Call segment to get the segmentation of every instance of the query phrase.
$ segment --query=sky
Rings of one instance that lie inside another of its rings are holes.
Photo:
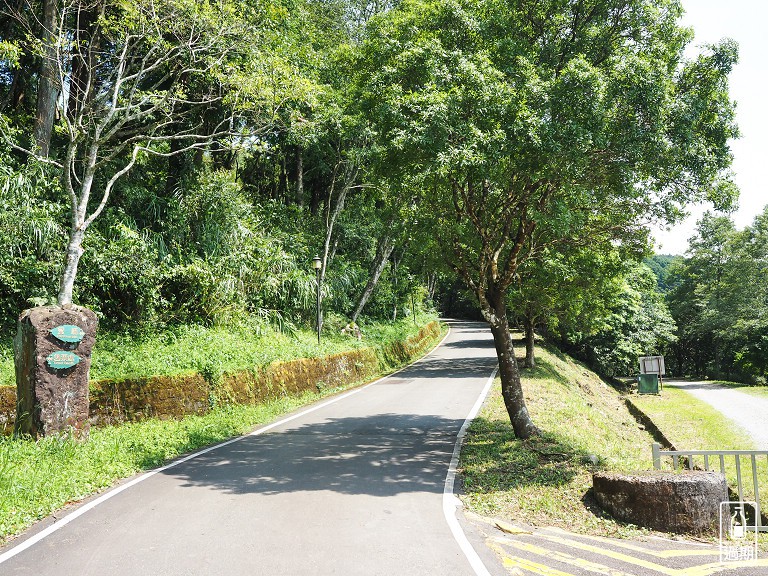
[[[730,95],[737,102],[736,117],[742,137],[732,142],[734,180],[740,190],[739,209],[731,215],[738,229],[753,223],[754,218],[768,203],[768,96],[768,63],[766,22],[768,22],[768,0],[682,0],[686,13],[682,21],[683,25],[693,27],[695,34],[690,55],[698,54],[697,46],[716,42],[723,38],[732,38],[739,43],[739,62],[729,77]],[[653,230],[657,254],[684,254],[690,237],[694,234],[697,219],[712,206],[700,205],[690,209],[691,216],[668,231]]]

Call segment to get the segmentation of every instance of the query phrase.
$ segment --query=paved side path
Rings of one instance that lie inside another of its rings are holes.
[[[768,426],[766,426],[768,414],[768,398],[759,397],[734,389],[704,381],[690,382],[680,381],[665,382],[664,386],[671,386],[682,389],[699,399],[711,405],[725,416],[746,430],[751,436],[755,444],[755,449],[768,450]]]
[[[496,364],[491,336],[484,324],[454,323],[448,340],[428,358],[406,370],[263,433],[249,436],[154,474],[91,509],[11,558],[12,546],[0,551],[0,574],[124,576],[153,575],[388,575],[469,575],[477,573],[456,541],[443,512],[443,490],[457,435]],[[475,537],[475,548],[493,573],[504,572],[499,560]]]

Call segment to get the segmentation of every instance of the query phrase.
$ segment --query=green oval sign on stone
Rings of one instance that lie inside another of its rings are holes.
[[[51,329],[50,333],[56,338],[61,341],[69,343],[77,343],[81,341],[85,334],[84,330],[77,326],[73,325],[61,325]]]
[[[81,359],[77,354],[69,351],[57,351],[50,354],[46,359],[47,362],[50,367],[56,369],[65,369],[70,368],[78,364]]]

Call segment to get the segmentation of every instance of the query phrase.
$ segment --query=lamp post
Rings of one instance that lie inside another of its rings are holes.
[[[320,276],[322,265],[322,261],[320,257],[316,255],[313,259],[313,267],[316,273],[316,317],[317,335],[318,345],[320,345],[321,331],[321,297]]]

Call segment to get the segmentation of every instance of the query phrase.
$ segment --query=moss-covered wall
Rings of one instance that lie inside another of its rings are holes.
[[[423,353],[431,346],[440,335],[441,332],[439,322],[431,322],[420,329],[417,335],[403,341],[393,342],[382,348],[379,352],[381,356],[380,360],[383,369],[391,369],[409,362]]]
[[[92,382],[90,386],[90,419],[92,425],[106,425],[155,417],[160,419],[177,418],[189,414],[203,414],[209,409],[209,398],[208,385],[203,376],[197,373],[168,376],[156,376],[115,380],[104,380]]]
[[[275,362],[267,366],[254,370],[246,370],[223,374],[216,383],[211,383],[211,390],[217,401],[243,403],[255,403],[282,396],[298,394],[307,390],[318,391],[367,379],[380,372],[380,366],[374,349],[366,348],[337,354],[322,358],[305,358],[282,362]]]
[[[404,341],[391,343],[383,348],[363,348],[321,358],[305,358],[282,362],[275,362],[267,366],[206,377],[198,373],[95,381],[90,383],[90,417],[92,425],[106,425],[149,418],[179,418],[187,414],[202,414],[218,403],[258,403],[276,397],[299,394],[307,390],[317,391],[367,380],[384,371],[405,364],[423,353],[435,343],[441,332],[438,322],[432,322],[421,329],[418,334]],[[16,407],[16,387],[0,386],[0,426],[5,434],[12,433]]]

